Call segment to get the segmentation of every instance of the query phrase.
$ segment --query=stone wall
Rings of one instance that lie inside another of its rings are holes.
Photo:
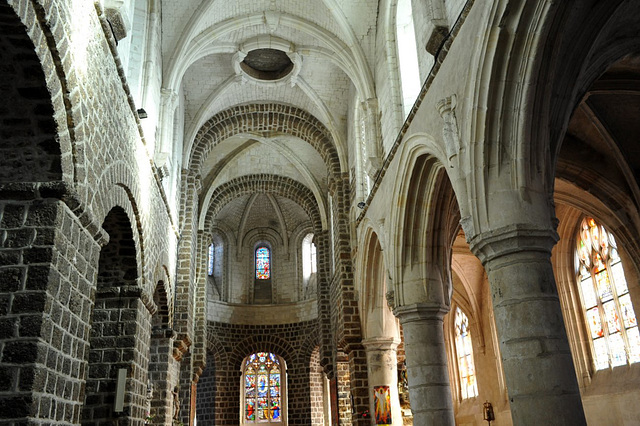
[[[83,393],[89,344],[88,339],[89,319],[93,304],[94,284],[87,277],[95,276],[99,249],[98,244],[63,203],[49,199],[28,201],[0,201],[0,229],[4,242],[0,247],[0,255],[3,261],[0,270],[0,404],[0,418],[22,421],[28,416],[33,418],[35,423],[44,423],[54,419],[62,423],[78,423],[84,397]]]
[[[149,312],[156,308],[150,298],[161,271],[173,271],[169,247],[176,237],[158,175],[151,162],[117,54],[106,21],[92,2],[0,1],[0,49],[4,66],[0,71],[2,98],[8,101],[0,108],[3,149],[11,150],[1,154],[0,200],[2,244],[0,248],[0,384],[0,418],[23,422],[28,416],[34,424],[48,424],[53,420],[63,424],[80,423],[89,353],[89,329],[96,330],[97,323],[91,317],[96,293],[100,247],[110,239],[101,229],[105,216],[115,206],[120,206],[128,216],[132,243],[127,249],[133,252],[136,273],[135,290],[130,307],[135,314],[134,329],[128,331],[131,346],[139,347],[139,355],[132,358],[127,403],[139,423],[143,418],[147,383],[146,348],[150,334]]]
[[[208,327],[209,363],[203,374],[207,374],[203,383],[204,392],[211,392],[211,374],[215,375],[215,400],[200,401],[210,404],[214,404],[214,408],[204,412],[204,417],[214,415],[216,423],[203,423],[221,425],[237,425],[239,421],[240,403],[241,363],[245,357],[259,351],[273,352],[285,359],[287,370],[287,386],[288,402],[286,413],[289,425],[312,425],[312,412],[317,413],[317,408],[312,401],[311,396],[312,371],[317,371],[317,363],[312,361],[312,354],[318,343],[316,321],[307,321],[291,324],[269,325],[239,325],[209,322]]]

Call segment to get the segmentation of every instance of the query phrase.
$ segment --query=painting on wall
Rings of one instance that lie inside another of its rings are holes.
[[[392,423],[391,416],[390,391],[389,386],[374,386],[374,401],[375,417],[376,425],[389,425]]]

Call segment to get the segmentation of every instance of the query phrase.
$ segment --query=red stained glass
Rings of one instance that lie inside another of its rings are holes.
[[[587,318],[589,326],[591,333],[591,337],[595,339],[595,338],[602,337],[604,333],[601,322],[599,311],[597,307],[587,311]]]
[[[592,218],[585,218],[581,225],[576,250],[576,257],[578,277],[586,319],[593,342],[596,369],[602,369],[640,361],[640,344],[637,340],[637,322],[631,301],[622,265],[620,261],[614,236]]]
[[[270,252],[268,248],[264,247],[261,247],[256,250],[255,260],[256,268],[256,279],[270,279]]]
[[[247,357],[245,364],[245,371],[244,375],[245,391],[244,397],[245,401],[245,418],[244,423],[257,423],[282,422],[281,391],[281,378],[280,361],[273,353],[265,352],[258,352]]]
[[[255,400],[247,400],[245,406],[245,416],[246,420],[251,421],[255,421]]]

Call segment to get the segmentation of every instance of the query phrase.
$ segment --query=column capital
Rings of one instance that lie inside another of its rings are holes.
[[[469,241],[469,245],[472,252],[479,258],[483,265],[493,262],[503,257],[515,254],[537,252],[546,257],[550,257],[551,251],[553,247],[557,242],[559,238],[557,233],[554,227],[542,227],[532,224],[514,224],[494,230],[487,231],[473,236]]]
[[[408,305],[396,307],[393,312],[396,317],[398,317],[400,321],[403,325],[407,323],[420,321],[423,320],[442,320],[444,316],[449,312],[450,307],[441,305],[422,303],[418,303],[416,304]]]
[[[398,337],[373,337],[362,340],[362,344],[365,348],[366,351],[378,351],[395,350],[401,341]]]

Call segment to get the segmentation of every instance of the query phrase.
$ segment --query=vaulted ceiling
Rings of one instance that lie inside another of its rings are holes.
[[[184,121],[184,160],[185,167],[201,128],[212,118],[236,106],[268,103],[287,105],[306,112],[326,128],[343,169],[346,163],[349,109],[356,95],[362,100],[372,97],[372,80],[378,1],[370,0],[343,2],[335,0],[302,1],[296,0],[242,0],[238,1],[162,0],[162,30],[163,88],[179,95]],[[319,207],[326,204],[327,182],[330,171],[319,150],[284,128],[269,132],[257,131],[245,122],[243,130],[217,142],[207,154],[199,171],[203,184],[201,194],[211,194],[221,185],[246,174],[273,174],[287,177],[301,183],[315,195]],[[239,220],[230,218],[231,211],[255,208],[266,199],[244,196],[223,210],[219,219],[229,226]],[[281,198],[270,196],[268,205],[287,205]],[[264,214],[264,227],[275,221],[272,215]],[[240,217],[253,214],[245,211],[237,211]],[[291,211],[304,215],[304,209],[295,209]]]

